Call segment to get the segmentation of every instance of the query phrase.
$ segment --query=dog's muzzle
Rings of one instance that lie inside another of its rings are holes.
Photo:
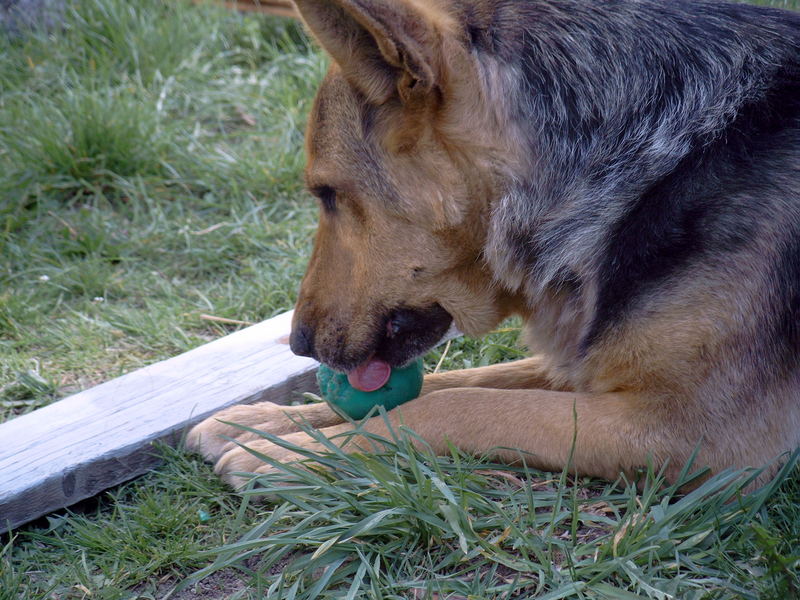
[[[323,344],[318,340],[326,338],[319,335],[310,324],[299,320],[295,322],[290,338],[290,347],[295,354],[316,359],[339,371],[349,372],[373,356],[394,366],[404,365],[433,347],[447,332],[452,322],[450,314],[437,304],[425,307],[399,307],[387,312],[384,317],[378,319],[373,327],[373,336],[356,346],[345,344]]]

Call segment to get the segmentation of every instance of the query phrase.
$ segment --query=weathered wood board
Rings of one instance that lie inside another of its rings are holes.
[[[219,339],[178,356],[149,366],[102,384],[0,425],[0,532],[13,528],[55,510],[92,496],[103,490],[146,472],[157,462],[152,453],[152,443],[157,440],[175,443],[186,428],[221,409],[234,404],[266,400],[286,404],[299,392],[316,390],[314,375],[317,363],[310,359],[295,356],[288,347],[286,337],[290,331],[291,311]]]

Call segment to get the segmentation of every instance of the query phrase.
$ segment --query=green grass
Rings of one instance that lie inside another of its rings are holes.
[[[189,579],[183,586],[220,569],[238,565],[251,578],[255,597],[262,593],[271,598],[366,597],[543,598],[787,598],[800,592],[797,547],[800,510],[790,507],[778,517],[763,507],[797,485],[790,466],[769,487],[748,495],[741,493],[754,473],[730,472],[713,477],[685,496],[677,488],[695,477],[688,465],[681,479],[668,486],[659,475],[647,471],[638,487],[631,483],[602,484],[588,480],[574,480],[564,473],[547,479],[521,468],[495,465],[455,452],[448,459],[419,453],[409,441],[414,432],[401,432],[394,441],[374,440],[381,453],[348,455],[328,441],[328,453],[306,453],[309,469],[280,465],[277,473],[260,477],[250,493],[279,498],[275,506],[260,522],[233,543],[206,553],[216,557],[215,562]],[[774,534],[783,526],[788,537],[777,540]],[[309,431],[325,444],[324,437]]]
[[[104,495],[73,512],[51,516],[46,526],[23,529],[0,554],[0,598],[219,598],[212,590],[235,590],[241,598],[572,598],[734,598],[783,600],[800,594],[800,509],[798,502],[800,471],[786,468],[770,487],[746,496],[739,493],[752,473],[722,473],[685,496],[650,471],[642,474],[639,489],[627,482],[607,483],[575,478],[566,473],[550,475],[499,465],[455,452],[449,457],[434,457],[414,449],[405,431],[394,440],[375,439],[377,453],[348,455],[329,443],[327,452],[307,454],[306,469],[282,465],[277,473],[260,477],[252,494],[271,497],[266,503],[247,494],[244,502],[224,488],[205,466],[178,451],[165,448],[166,465],[153,474]]]
[[[239,16],[219,9],[151,0],[132,3],[84,0],[68,9],[63,31],[31,33],[23,39],[0,38],[0,264],[0,419],[32,409],[53,399],[203,343],[225,332],[222,326],[199,318],[203,313],[246,321],[259,321],[291,307],[314,229],[314,208],[301,191],[302,133],[306,111],[326,64],[291,22]]]
[[[0,39],[0,421],[28,411],[71,393],[214,339],[233,328],[201,318],[202,313],[254,323],[291,307],[310,247],[316,211],[301,189],[303,127],[309,104],[327,63],[294,23],[169,0],[74,0],[58,30]],[[456,453],[444,458],[427,457],[400,438],[373,456],[347,456],[336,450],[310,458],[329,470],[288,468],[259,482],[276,490],[271,503],[241,502],[198,459],[164,448],[165,466],[147,476],[0,539],[0,600],[265,597],[276,598],[555,598],[790,598],[800,596],[800,472],[784,473],[776,490],[740,498],[723,475],[705,484],[704,492],[680,498],[672,488],[659,489],[657,473],[646,475],[645,489],[506,468]],[[428,355],[427,369],[477,366],[521,357],[518,322],[512,321],[484,340],[459,340]]]

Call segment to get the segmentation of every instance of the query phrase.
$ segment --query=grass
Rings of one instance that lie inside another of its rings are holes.
[[[304,116],[326,64],[292,23],[241,16],[217,9],[151,0],[135,3],[85,0],[71,5],[59,32],[33,32],[21,39],[0,39],[0,281],[0,420],[32,409],[64,395],[208,341],[227,329],[198,317],[203,313],[246,321],[258,321],[291,307],[314,227],[314,209],[300,191]]]
[[[254,597],[285,598],[353,597],[556,598],[576,597],[619,598],[787,598],[798,593],[796,537],[800,516],[795,507],[788,522],[790,538],[778,543],[762,524],[772,523],[764,505],[792,475],[788,466],[770,487],[746,496],[741,491],[754,474],[727,472],[708,480],[687,496],[678,493],[679,486],[695,477],[688,466],[682,478],[668,487],[657,473],[647,472],[639,490],[631,483],[604,484],[571,478],[565,473],[544,479],[541,474],[491,464],[455,452],[447,459],[419,453],[409,441],[414,432],[401,432],[393,442],[376,438],[377,454],[348,455],[329,442],[326,454],[307,453],[309,470],[277,464],[279,472],[259,478],[250,493],[279,498],[269,515],[235,542],[205,554],[217,557],[214,563],[189,579],[184,585],[220,569],[238,565],[252,580]],[[754,576],[764,579],[758,592],[752,585]],[[761,552],[751,563],[752,551]]]
[[[11,418],[79,390],[229,333],[231,326],[201,318],[202,313],[254,323],[291,307],[310,247],[316,212],[300,188],[304,118],[326,63],[294,23],[175,1],[73,0],[58,29],[0,38],[0,420]],[[740,498],[731,473],[706,482],[702,492],[682,498],[649,472],[643,492],[633,487],[511,469],[459,454],[437,458],[418,452],[403,437],[378,443],[384,450],[368,457],[345,455],[334,449],[308,460],[328,470],[287,468],[258,482],[273,489],[275,497],[266,504],[232,495],[197,459],[163,447],[164,466],[147,476],[0,539],[0,600],[176,598],[525,598],[788,598],[800,596],[800,473],[786,471],[771,490]],[[483,340],[460,340],[427,356],[428,369],[477,366],[521,357],[516,321]]]

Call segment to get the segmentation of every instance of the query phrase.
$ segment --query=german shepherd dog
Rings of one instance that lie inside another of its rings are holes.
[[[471,337],[486,333],[509,315],[521,315],[532,359],[427,376],[421,396],[388,413],[388,423],[410,427],[436,452],[448,453],[448,442],[467,452],[548,470],[569,469],[610,480],[653,463],[673,479],[695,451],[695,465],[719,469],[763,465],[800,445],[800,15],[788,11],[704,0],[297,0],[297,9],[333,62],[318,92],[307,129],[307,185],[320,202],[320,224],[292,323],[291,348],[365,382],[388,366],[402,365],[434,346],[452,323]],[[323,403],[291,408],[267,403],[230,408],[192,429],[187,445],[216,463],[216,471],[236,486],[242,483],[236,472],[266,472],[270,467],[223,435],[281,461],[297,458],[290,451],[220,421],[236,422],[270,432],[303,447],[316,445],[294,422],[304,419],[331,437],[352,429]],[[368,432],[389,435],[387,420],[376,416],[363,425]],[[368,451],[370,443],[356,435],[346,447]]]

